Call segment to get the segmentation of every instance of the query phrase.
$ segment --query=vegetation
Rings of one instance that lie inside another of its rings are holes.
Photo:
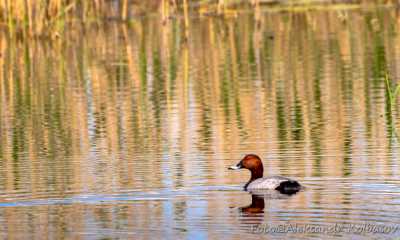
[[[395,104],[397,96],[400,96],[400,84],[397,84],[393,86],[391,83],[389,76],[386,73],[385,79],[387,91],[389,98],[390,107],[393,107]]]
[[[136,0],[109,0],[107,1],[97,0],[3,0],[0,3],[0,24],[13,33],[22,33],[26,36],[51,35],[56,35],[65,28],[66,23],[90,23],[105,20],[119,20],[126,21],[144,14],[155,11],[162,17],[162,21],[165,22],[172,17],[178,15],[183,16],[184,20],[183,25],[188,29],[189,6],[198,13],[206,15],[229,13],[229,9],[240,4],[247,4],[256,8],[262,4],[266,4],[270,5],[280,1],[262,0],[148,0],[144,1]],[[321,3],[314,0],[304,0],[296,1],[293,0],[289,1],[285,1],[280,5],[293,7]],[[343,0],[341,1],[334,1],[335,4],[340,3],[359,3],[370,2],[387,3],[396,2],[393,0],[359,0],[355,1]]]
[[[0,21],[7,26],[10,32],[23,32],[24,34],[35,35],[47,33],[64,25],[67,21],[70,22],[78,20],[82,22],[85,22],[101,18],[110,17],[114,14],[126,18],[127,4],[129,0],[116,1],[117,5],[113,4],[114,1],[110,2],[93,0],[94,1],[76,0],[41,0],[37,1],[31,0],[5,0],[0,2]],[[116,14],[116,8],[121,8],[120,12]]]

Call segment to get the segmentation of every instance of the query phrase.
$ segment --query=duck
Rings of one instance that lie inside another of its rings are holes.
[[[264,190],[276,190],[281,193],[288,194],[292,194],[297,192],[304,188],[298,181],[285,177],[281,176],[277,176],[263,177],[263,166],[261,158],[255,154],[246,154],[240,162],[235,165],[228,167],[229,171],[230,170],[248,169],[251,173],[251,177],[244,187],[244,191],[251,191],[249,192]]]

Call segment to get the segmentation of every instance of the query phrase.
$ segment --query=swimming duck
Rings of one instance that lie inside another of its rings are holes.
[[[280,176],[263,177],[263,165],[260,157],[254,154],[248,154],[237,164],[228,168],[230,170],[236,170],[244,168],[249,170],[251,173],[251,177],[249,181],[245,184],[244,188],[246,191],[269,190],[277,190],[282,193],[291,194],[297,192],[302,189],[302,186],[295,180],[288,178]]]

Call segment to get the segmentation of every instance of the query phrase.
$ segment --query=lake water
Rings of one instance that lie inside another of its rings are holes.
[[[191,16],[187,42],[182,17],[171,19],[164,26],[155,14],[131,20],[130,24],[111,22],[105,25],[77,26],[66,29],[59,37],[24,40],[3,33],[0,42],[0,238],[15,239],[221,239],[298,238],[388,239],[400,237],[400,138],[400,98],[391,105],[385,77],[393,88],[400,82],[400,19],[398,10],[389,6],[350,7],[341,8],[316,8],[309,11],[291,10],[274,11],[266,8],[254,14],[252,10],[244,9],[231,12],[224,17]],[[242,187],[249,177],[248,170],[229,172],[226,167],[237,163],[247,152],[262,156],[266,175],[280,174],[298,179],[307,189],[291,196],[272,194],[260,197],[243,191]]]

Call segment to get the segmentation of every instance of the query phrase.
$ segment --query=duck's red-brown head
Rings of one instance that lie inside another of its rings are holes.
[[[233,170],[241,169],[243,168],[248,169],[251,173],[251,178],[249,182],[250,182],[256,179],[264,177],[263,176],[263,165],[261,160],[260,157],[254,154],[248,154],[237,164],[228,168],[228,169]]]

